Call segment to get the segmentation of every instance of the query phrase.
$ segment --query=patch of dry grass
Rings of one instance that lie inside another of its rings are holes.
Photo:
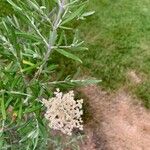
[[[90,123],[85,126],[85,133],[87,136],[87,138],[83,144],[81,148],[81,149],[96,150],[149,150],[150,144],[150,112],[146,110],[141,105],[140,103],[129,94],[129,92],[124,89],[119,90],[115,93],[110,94],[101,90],[95,86],[85,88],[81,91],[88,96],[90,106],[92,107],[93,119]],[[90,140],[92,148],[88,149],[89,144],[87,144]]]

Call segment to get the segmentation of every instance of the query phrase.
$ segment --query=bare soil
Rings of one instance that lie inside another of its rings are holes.
[[[89,86],[80,90],[88,97],[88,102],[91,108],[91,112],[93,117],[91,121],[90,121],[85,125],[84,130],[86,137],[80,146],[80,150],[150,150],[150,112],[143,107],[141,105],[138,100],[132,97],[127,90],[123,89],[120,90],[115,93],[111,94],[106,92],[102,90],[96,86]]]

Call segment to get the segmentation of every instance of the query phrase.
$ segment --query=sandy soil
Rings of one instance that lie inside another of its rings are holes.
[[[125,89],[120,90],[115,93],[111,94],[108,93],[95,86],[89,86],[80,90],[88,97],[89,106],[90,105],[93,116],[93,118],[90,122],[86,124],[84,130],[86,137],[82,143],[80,147],[81,150],[150,150],[150,112],[141,106],[138,101],[131,96]]]

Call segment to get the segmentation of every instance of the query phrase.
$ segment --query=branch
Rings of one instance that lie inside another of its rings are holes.
[[[47,47],[48,48],[43,60],[43,62],[36,73],[33,79],[38,78],[40,75],[50,55],[52,51],[52,47],[55,45],[56,39],[55,37],[57,36],[57,29],[58,29],[60,24],[62,20],[61,19],[62,14],[63,16],[64,8],[65,0],[59,1],[61,0],[58,0],[58,4],[59,8],[57,16],[53,26],[52,32],[50,37],[49,44],[46,43]]]

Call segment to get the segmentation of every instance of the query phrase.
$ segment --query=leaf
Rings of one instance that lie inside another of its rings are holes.
[[[4,101],[4,97],[3,95],[0,99],[1,103],[1,111],[3,120],[6,120],[6,113]]]
[[[96,12],[94,11],[88,11],[90,12],[83,13],[82,16],[85,17],[92,15]]]
[[[88,79],[84,80],[71,80],[71,83],[79,84],[81,86],[82,84],[82,86],[94,84],[97,84],[101,82],[101,80],[93,79]]]
[[[31,66],[35,66],[35,64],[34,64],[29,61],[23,60],[23,64],[25,64]]]
[[[41,39],[36,36],[32,34],[32,35],[28,33],[22,32],[16,32],[15,34],[19,37],[21,37],[32,40],[37,41],[41,41],[39,40]]]
[[[36,65],[25,68],[21,70],[23,74],[23,72],[31,71],[36,68],[37,68],[39,64],[36,64]]]
[[[7,2],[13,6],[16,10],[22,11],[22,9],[15,4],[12,0],[7,0]]]
[[[19,120],[21,120],[23,111],[22,106],[23,108],[22,102],[22,100],[20,103],[18,115]]]
[[[30,1],[32,0],[27,0],[27,2],[29,5],[30,6],[40,13],[43,14],[42,9],[41,11],[40,7],[36,1],[34,0]]]
[[[82,60],[73,54],[70,53],[62,49],[56,49],[57,52],[65,56],[66,57],[70,58],[81,63],[82,63]]]
[[[34,0],[30,1],[32,0],[27,0],[27,3],[29,3],[29,5],[33,7],[35,10],[39,10],[40,7],[39,6]]]
[[[36,107],[28,108],[24,111],[24,114],[28,113],[35,112],[43,107],[41,106],[34,106]]]
[[[70,85],[69,84],[78,86],[82,86],[85,85],[83,86],[93,84],[97,84],[101,82],[101,80],[93,79],[79,80],[72,80],[68,79],[70,80],[66,79],[62,81],[47,82],[42,84],[45,85],[62,85],[60,84],[64,85],[62,84],[68,85],[66,84]]]
[[[64,20],[61,24],[61,26],[69,22],[74,19],[74,18],[80,14],[85,6],[86,5],[82,5],[82,6],[78,8],[75,12],[73,12],[69,15],[68,16],[66,20]]]

